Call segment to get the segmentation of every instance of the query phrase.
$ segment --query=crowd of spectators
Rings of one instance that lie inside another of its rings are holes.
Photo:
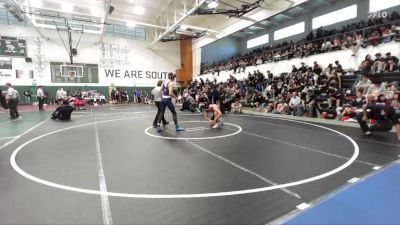
[[[202,110],[203,103],[207,101],[219,104],[222,112],[241,112],[244,106],[251,107],[254,111],[279,114],[288,114],[298,116],[317,117],[328,117],[340,119],[353,117],[366,101],[371,103],[392,105],[395,109],[399,109],[400,104],[399,83],[400,79],[395,82],[373,82],[367,76],[381,76],[376,72],[389,71],[397,71],[399,60],[389,52],[383,57],[379,52],[374,59],[369,55],[365,57],[359,68],[362,78],[350,88],[344,88],[341,84],[341,77],[354,74],[341,66],[339,60],[324,67],[317,62],[312,65],[306,65],[302,62],[300,66],[293,65],[290,72],[275,76],[269,71],[265,74],[257,70],[251,73],[243,80],[237,80],[233,74],[226,82],[218,83],[216,79],[212,80],[195,80],[183,91],[184,101],[182,110],[189,110],[193,112]]]
[[[244,72],[246,67],[257,65],[269,62],[273,62],[295,58],[301,58],[325,52],[348,49],[352,49],[352,56],[356,55],[360,47],[366,47],[371,45],[375,46],[379,44],[394,41],[400,41],[400,15],[395,11],[387,18],[370,18],[367,22],[362,21],[343,26],[341,30],[334,29],[330,30],[326,30],[321,27],[314,32],[312,31],[303,39],[297,42],[290,41],[290,42],[275,43],[269,44],[253,50],[245,55],[241,56],[240,55],[230,59],[212,63],[208,65],[202,63],[201,68],[201,74],[214,73],[219,74],[219,71],[234,70],[234,73],[239,72]]]
[[[118,88],[114,88],[111,92],[111,100],[113,104],[125,104],[129,103],[144,104],[149,104],[151,100],[151,94],[146,90],[134,90],[132,95],[130,96],[127,89],[125,89],[117,87]]]

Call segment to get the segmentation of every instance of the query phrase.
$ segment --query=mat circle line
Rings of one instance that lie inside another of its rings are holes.
[[[145,129],[145,134],[149,136],[162,139],[177,140],[206,140],[222,138],[233,136],[239,134],[241,131],[242,133],[242,127],[239,126],[235,124],[229,123],[224,122],[224,125],[229,125],[238,128],[238,130],[233,133],[224,135],[207,137],[169,137],[151,134],[149,131],[151,129],[156,129],[152,126],[151,126]],[[180,124],[183,123],[208,123],[205,121],[181,121]]]
[[[314,126],[334,132],[346,138],[353,145],[354,149],[353,155],[342,165],[330,171],[305,179],[287,183],[264,187],[251,189],[247,189],[235,191],[189,194],[137,194],[113,192],[104,192],[97,190],[81,188],[59,184],[33,176],[20,168],[16,162],[16,158],[19,151],[29,144],[42,138],[53,134],[72,129],[85,126],[92,125],[96,123],[103,123],[123,120],[135,118],[136,117],[124,118],[102,121],[88,123],[65,128],[47,133],[36,137],[25,142],[14,150],[10,158],[10,162],[13,169],[18,173],[24,177],[35,182],[48,186],[64,190],[95,195],[107,195],[112,197],[129,198],[156,199],[176,199],[199,198],[203,198],[227,196],[241,195],[246,194],[262,192],[295,186],[311,182],[322,179],[337,173],[343,170],[349,166],[355,161],[359,154],[359,146],[354,140],[347,135],[333,129],[319,125],[301,121],[287,120],[289,121]]]

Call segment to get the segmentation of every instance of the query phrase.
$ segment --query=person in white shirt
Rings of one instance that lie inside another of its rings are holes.
[[[7,88],[6,95],[6,99],[7,101],[10,114],[10,119],[14,120],[15,119],[19,117],[20,117],[17,107],[18,103],[19,96],[18,91],[17,91],[13,88],[12,87],[10,83],[6,83]]]
[[[303,107],[301,99],[297,94],[296,92],[293,92],[289,104],[289,112],[291,115],[293,111],[293,115],[302,116],[303,114]]]
[[[44,111],[43,106],[45,98],[44,91],[43,92],[43,87],[41,86],[39,86],[37,90],[37,96],[39,104],[38,103],[39,109],[39,111]]]
[[[160,80],[157,82],[157,86],[151,91],[151,93],[153,96],[153,100],[157,108],[157,114],[155,118],[153,123],[153,127],[157,128],[157,122],[159,115],[160,117],[161,111],[161,85],[163,82],[164,81]],[[165,120],[164,116],[163,115],[162,120],[163,125],[166,125],[170,123]]]
[[[55,97],[57,105],[62,105],[63,101],[62,94],[62,89],[60,88],[58,88],[56,92],[56,99]]]

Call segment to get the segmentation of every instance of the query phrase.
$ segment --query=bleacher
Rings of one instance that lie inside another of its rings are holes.
[[[396,71],[398,72],[390,72],[375,74],[371,74],[367,76],[373,83],[384,82],[386,81],[390,83],[391,82],[399,81],[400,79],[400,72]]]

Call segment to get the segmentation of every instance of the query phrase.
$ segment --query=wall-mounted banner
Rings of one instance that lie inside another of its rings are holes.
[[[101,83],[105,83],[114,84],[117,86],[133,86],[144,87],[155,86],[158,80],[167,80],[169,71],[144,70],[138,69],[126,69],[104,68],[100,68],[100,79]]]
[[[4,69],[0,69],[0,79],[3,78],[9,78],[9,79],[13,77],[13,72],[12,70]]]
[[[10,60],[0,60],[0,69],[4,69],[11,70],[12,68],[12,61]]]
[[[32,79],[34,78],[34,74],[33,70],[16,70],[16,78],[19,79]]]
[[[27,50],[26,44],[26,40],[20,39],[14,38],[16,37],[11,37],[1,36],[0,41],[0,55],[5,56],[25,57],[27,56],[27,55],[26,48]]]

